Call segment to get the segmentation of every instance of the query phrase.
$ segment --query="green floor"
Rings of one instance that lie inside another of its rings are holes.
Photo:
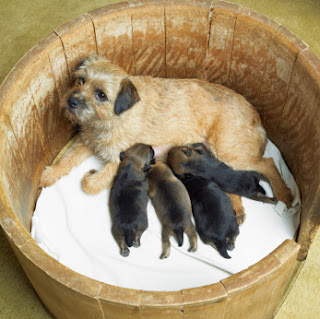
[[[90,1],[70,0],[34,0],[30,1],[14,0],[0,0],[0,41],[1,45],[0,56],[0,84],[15,64],[28,50],[55,28],[83,13],[108,4],[118,2],[117,0],[94,0]],[[0,230],[0,319],[24,319],[51,318],[38,298],[7,243],[2,230]],[[320,58],[320,0],[237,0],[232,2],[251,8],[279,22],[292,31],[312,48]],[[302,268],[294,285],[275,318],[280,319],[318,319],[320,311],[320,231],[317,236],[312,246],[307,259]]]

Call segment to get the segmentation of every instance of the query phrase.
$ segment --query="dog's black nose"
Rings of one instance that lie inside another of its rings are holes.
[[[74,109],[77,108],[80,104],[79,98],[78,100],[76,97],[75,97],[71,95],[69,98],[67,104],[68,102],[68,106],[70,109]]]

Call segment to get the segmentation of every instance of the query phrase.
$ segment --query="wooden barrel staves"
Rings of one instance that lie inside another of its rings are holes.
[[[214,2],[202,0],[174,1],[147,1],[141,0],[116,4],[87,13],[58,28],[27,53],[17,64],[1,86],[0,99],[0,138],[1,148],[0,221],[7,237],[24,270],[38,294],[50,312],[58,318],[212,318],[213,313],[215,318],[271,318],[283,293],[295,260],[305,258],[320,221],[320,147],[320,62],[304,42],[300,40],[281,25],[251,10],[221,1]],[[295,177],[302,195],[301,223],[297,242],[288,239],[273,252],[258,263],[239,273],[212,285],[178,291],[158,292],[120,288],[87,278],[67,268],[46,254],[30,236],[30,223],[39,190],[39,179],[44,167],[50,163],[74,134],[72,127],[62,114],[59,105],[64,89],[70,85],[72,71],[79,60],[92,53],[98,53],[117,63],[131,74],[148,75],[163,77],[197,78],[223,84],[230,87],[246,97],[258,109],[269,137],[280,149],[283,156]]]

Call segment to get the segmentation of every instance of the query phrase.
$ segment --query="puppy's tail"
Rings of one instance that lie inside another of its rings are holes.
[[[128,247],[132,247],[133,245],[133,244],[135,237],[133,230],[129,229],[128,228],[125,232],[125,241]]]
[[[226,242],[220,242],[220,243],[216,245],[218,251],[224,258],[229,259],[231,258],[231,255],[230,257],[227,251],[227,246]]]
[[[179,227],[178,227],[173,230],[175,235],[178,242],[178,245],[179,247],[183,245],[183,236],[184,230],[182,226],[181,226]]]

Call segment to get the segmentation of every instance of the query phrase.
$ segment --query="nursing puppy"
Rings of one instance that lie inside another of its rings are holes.
[[[176,174],[185,176],[189,174],[213,180],[220,188],[226,192],[235,194],[266,203],[276,204],[277,202],[276,198],[271,198],[265,195],[265,190],[260,186],[259,181],[261,180],[265,180],[265,176],[253,171],[246,171],[234,170],[230,167],[213,156],[202,143],[197,143],[189,146],[174,147],[169,152],[167,160],[169,166],[173,169]]]
[[[214,248],[225,258],[231,258],[226,250],[233,250],[235,247],[235,241],[239,233],[239,228],[236,216],[231,203],[230,199],[226,194],[215,182],[206,179],[202,177],[191,176],[189,177],[181,177],[181,179],[188,191],[191,201],[193,214],[197,231],[202,241],[206,244],[210,245]]]
[[[82,61],[74,74],[75,82],[73,87],[66,96],[62,104],[66,117],[81,128],[78,138],[73,148],[56,164],[45,168],[40,181],[40,187],[50,186],[89,156],[96,154],[107,164],[98,172],[91,171],[85,175],[82,181],[83,190],[90,194],[99,193],[103,188],[110,187],[119,165],[119,153],[138,143],[152,145],[157,153],[158,146],[169,145],[185,145],[205,140],[216,157],[235,169],[257,171],[267,177],[278,200],[282,201],[289,207],[291,203],[291,194],[278,172],[272,159],[263,157],[266,144],[266,134],[257,111],[245,98],[228,88],[196,79],[167,79],[144,76],[129,76],[123,69],[100,56],[91,56]]]
[[[121,162],[110,193],[109,206],[112,222],[112,233],[116,241],[120,248],[120,254],[125,257],[129,255],[130,252],[128,248],[132,246],[136,247],[140,247],[140,237],[147,228],[148,224],[147,215],[148,191],[148,182],[146,178],[147,171],[149,170],[154,162],[154,152],[151,146],[140,144],[136,144],[124,152],[120,153]]]
[[[188,175],[200,176],[213,181],[225,192],[242,196],[258,201],[266,203],[276,204],[277,202],[276,198],[271,198],[265,195],[264,189],[260,186],[259,181],[261,180],[265,180],[264,176],[259,173],[252,171],[234,170],[213,156],[202,143],[198,143],[188,146],[178,146],[171,149],[168,154],[167,161],[168,165],[172,168],[176,175],[184,177]],[[243,223],[245,216],[243,209],[238,209],[236,212],[239,224]],[[231,195],[233,206],[237,205],[237,198]]]
[[[190,244],[189,252],[193,252],[197,250],[197,237],[195,229],[191,219],[191,202],[187,190],[181,181],[177,178],[166,164],[158,160],[157,163],[148,171],[147,176],[149,184],[149,195],[158,217],[162,225],[162,253],[159,259],[169,258],[171,245],[170,244],[170,236],[172,235],[176,237],[179,246],[182,246],[183,242],[183,237],[184,231],[188,236]]]

